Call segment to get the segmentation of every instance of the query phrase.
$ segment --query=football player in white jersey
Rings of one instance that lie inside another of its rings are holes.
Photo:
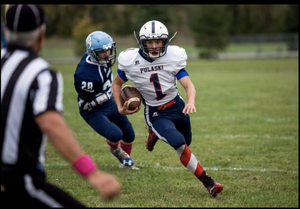
[[[215,197],[223,190],[223,186],[212,179],[204,170],[189,148],[192,138],[191,126],[189,114],[196,112],[195,101],[196,92],[194,87],[185,68],[186,66],[187,54],[182,47],[168,45],[175,35],[170,39],[168,30],[164,24],[155,20],[150,20],[141,27],[138,38],[135,36],[140,48],[130,48],[120,53],[118,59],[118,73],[113,82],[113,86],[114,98],[121,114],[132,114],[140,110],[138,109],[131,111],[127,109],[125,104],[122,106],[120,99],[120,94],[122,85],[129,80],[133,82],[135,86],[143,96],[145,108],[144,109],[144,115],[147,125],[149,133],[146,139],[146,147],[149,151],[153,150],[154,146],[159,138],[174,148],[177,153],[182,164],[202,182],[212,196]],[[186,104],[179,94],[177,86],[177,79],[185,90],[187,95],[187,100]]]

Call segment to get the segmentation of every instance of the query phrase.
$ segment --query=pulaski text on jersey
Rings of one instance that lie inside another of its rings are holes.
[[[150,72],[154,71],[163,70],[163,65],[159,65],[161,66],[154,66],[142,68],[140,68],[140,72],[143,73]]]

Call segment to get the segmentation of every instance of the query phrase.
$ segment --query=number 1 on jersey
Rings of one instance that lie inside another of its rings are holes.
[[[156,99],[159,100],[163,99],[166,95],[167,94],[163,94],[162,91],[158,76],[158,75],[156,72],[155,74],[151,74],[150,78],[150,82],[152,82],[157,96]]]

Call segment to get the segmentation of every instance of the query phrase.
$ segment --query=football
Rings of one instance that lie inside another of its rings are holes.
[[[136,107],[140,106],[142,101],[142,97],[139,91],[133,86],[124,86],[121,90],[121,98],[122,106],[126,100],[127,102],[128,100],[127,109],[132,110],[136,109]]]

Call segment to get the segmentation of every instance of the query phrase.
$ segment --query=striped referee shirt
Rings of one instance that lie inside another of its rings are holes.
[[[49,110],[54,110],[59,112],[63,111],[62,99],[63,89],[63,83],[61,74],[50,69],[49,64],[30,49],[12,45],[8,45],[6,49],[1,49],[1,163],[7,165],[21,165],[43,163],[47,137],[40,130],[34,119],[37,116]]]

